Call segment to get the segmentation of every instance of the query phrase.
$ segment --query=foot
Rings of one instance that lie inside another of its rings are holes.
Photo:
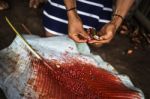
[[[8,9],[9,5],[8,4],[5,0],[0,0],[0,11],[7,9]]]

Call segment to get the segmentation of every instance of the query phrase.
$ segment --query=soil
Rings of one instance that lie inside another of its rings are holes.
[[[134,47],[132,43],[130,41],[127,36],[117,34],[111,43],[101,46],[103,47],[98,48],[91,46],[90,46],[92,53],[100,55],[103,59],[113,65],[121,74],[125,74],[129,76],[136,87],[140,88],[144,93],[146,99],[150,99],[150,76],[149,78],[150,70],[150,49],[149,45],[144,48],[140,48],[136,49],[132,48]],[[42,5],[37,9],[33,9],[28,7],[28,0],[8,0],[10,7],[9,9],[4,11],[0,11],[0,49],[2,49],[10,45],[14,38],[15,38],[15,34],[12,31],[8,25],[5,20],[5,16],[7,16],[15,26],[19,32],[23,33],[27,33],[26,32],[21,25],[22,24],[23,24],[30,29],[29,30],[33,33],[31,34],[39,35],[43,36],[44,31],[42,25]],[[6,99],[1,90],[0,92],[0,99]],[[128,50],[133,50],[128,54],[127,52]]]

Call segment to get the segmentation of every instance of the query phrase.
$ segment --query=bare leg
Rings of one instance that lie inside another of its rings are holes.
[[[0,0],[0,11],[3,10],[7,9],[9,7],[8,3],[4,0]]]

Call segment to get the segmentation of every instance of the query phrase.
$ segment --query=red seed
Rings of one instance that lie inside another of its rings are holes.
[[[68,57],[70,58],[66,58],[67,62],[61,63],[55,60],[56,64],[60,63],[59,64],[61,68],[55,68],[54,72],[48,69],[41,61],[37,60],[33,60],[33,70],[38,72],[37,73],[37,77],[34,84],[32,84],[33,88],[36,88],[36,92],[40,94],[47,94],[42,96],[41,95],[41,99],[48,99],[52,98],[59,99],[117,99],[126,99],[127,96],[129,98],[127,99],[131,99],[136,97],[136,99],[140,99],[141,98],[139,94],[135,91],[126,87],[121,81],[120,79],[112,74],[105,70],[100,68],[96,68],[96,67],[89,63],[86,63],[82,61],[72,58]],[[54,61],[50,61],[48,65],[54,65]],[[47,85],[44,84],[46,83]]]

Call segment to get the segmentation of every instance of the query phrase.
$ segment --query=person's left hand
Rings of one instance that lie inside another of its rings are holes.
[[[98,30],[98,35],[100,36],[99,40],[92,40],[87,43],[90,43],[94,45],[97,46],[97,47],[110,42],[113,38],[116,32],[116,25],[110,22],[110,23],[105,24],[99,32]]]

